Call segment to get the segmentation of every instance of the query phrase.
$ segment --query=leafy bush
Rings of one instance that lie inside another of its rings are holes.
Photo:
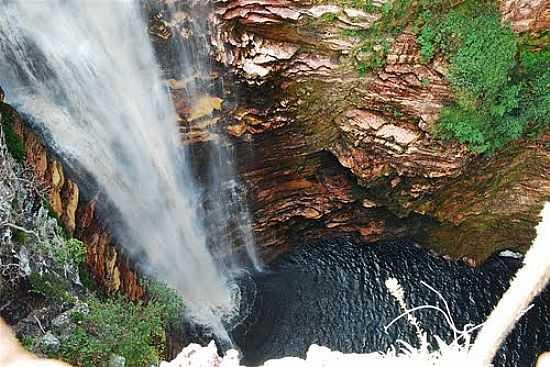
[[[462,46],[458,50],[451,58],[451,64],[449,78],[454,87],[467,91],[475,97],[484,99],[488,102],[492,102],[498,95],[501,88],[506,87],[510,73],[515,63],[515,55],[517,51],[517,38],[510,28],[502,25],[498,16],[494,14],[474,18],[468,26],[467,34],[463,36]]]
[[[418,42],[420,46],[421,61],[425,63],[433,57],[435,53],[434,41],[435,33],[432,27],[428,25],[423,28],[423,30],[418,38]]]
[[[80,275],[87,273],[85,262],[85,245],[80,241],[76,239],[63,239],[58,236],[48,241],[43,238],[34,243],[31,254],[36,261],[40,261],[41,267],[32,270],[28,278],[30,283],[32,292],[37,293],[51,300],[58,302],[74,303],[76,298],[71,293],[71,289],[74,283],[80,283]]]
[[[34,272],[29,275],[28,280],[31,287],[31,292],[42,296],[56,303],[64,303],[73,304],[75,301],[75,297],[70,293],[71,286],[70,282],[66,279],[53,272],[42,273]]]
[[[422,61],[427,62],[438,52],[442,52],[449,58],[450,64],[448,78],[455,93],[455,102],[442,110],[437,130],[442,137],[457,140],[476,152],[493,152],[507,143],[521,137],[527,132],[539,131],[548,125],[548,119],[543,119],[548,113],[548,74],[547,51],[537,53],[529,52],[523,53],[519,65],[517,62],[519,46],[518,37],[509,26],[502,24],[498,11],[485,3],[480,4],[467,0],[463,5],[442,15],[435,16],[430,12],[425,12],[421,15],[423,26],[418,37],[421,50]]]
[[[536,134],[540,131],[550,126],[550,92],[550,49],[545,49],[538,52],[526,50],[521,53],[518,77],[522,92],[521,94],[520,103],[522,110],[520,117],[523,121],[523,124],[529,127],[531,134]]]
[[[84,263],[85,259],[86,251],[85,245],[81,241],[74,238],[66,239],[64,246],[56,247],[53,254],[56,260],[60,264],[66,264],[70,263],[78,266]]]
[[[107,366],[111,354],[117,354],[126,358],[127,366],[132,367],[142,367],[157,364],[163,358],[165,337],[164,328],[162,317],[162,308],[156,303],[152,302],[148,304],[130,302],[122,297],[111,297],[107,299],[102,299],[92,296],[86,301],[89,307],[89,313],[75,313],[71,316],[76,323],[76,331],[72,334],[61,344],[60,355],[63,359],[78,366],[89,367]]]
[[[183,317],[184,309],[184,304],[183,300],[174,289],[169,287],[164,284],[154,280],[144,282],[150,301],[156,303],[161,309],[163,322],[168,326],[177,328]]]

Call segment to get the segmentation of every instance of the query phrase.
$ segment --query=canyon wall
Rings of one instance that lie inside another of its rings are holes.
[[[285,249],[289,239],[303,239],[307,237],[352,234],[370,242],[398,235],[414,237],[442,253],[477,264],[504,248],[526,251],[534,235],[534,225],[544,201],[550,199],[550,165],[549,134],[544,134],[536,140],[511,146],[489,158],[468,152],[465,146],[438,138],[433,132],[441,108],[452,100],[453,93],[446,78],[448,65],[441,56],[425,64],[421,61],[419,45],[414,32],[408,28],[396,36],[385,56],[384,66],[373,72],[358,73],[354,46],[359,42],[355,35],[370,28],[380,17],[384,1],[375,2],[371,13],[345,6],[340,2],[249,0],[216,1],[211,19],[213,54],[231,81],[224,97],[230,106],[226,130],[233,137],[238,150],[240,170],[249,187],[259,246],[269,255]],[[500,6],[506,20],[519,32],[538,32],[548,29],[548,3],[542,2],[503,1]]]
[[[354,35],[373,26],[380,16],[380,11],[367,12],[343,6],[342,2],[236,0],[215,2],[214,14],[211,18],[213,54],[236,86],[224,96],[230,106],[226,132],[235,138],[241,171],[249,186],[259,245],[268,254],[284,250],[289,238],[351,234],[372,241],[398,235],[415,237],[442,253],[476,264],[505,248],[523,251],[529,246],[543,201],[550,199],[548,133],[535,140],[509,147],[489,158],[471,153],[459,144],[441,140],[432,132],[441,108],[452,100],[453,94],[446,78],[448,65],[441,56],[428,63],[421,62],[418,42],[412,30],[407,28],[396,37],[385,57],[385,65],[377,71],[361,75],[357,70],[354,47],[359,41]],[[499,4],[506,20],[519,32],[537,32],[548,29],[548,4],[541,2],[506,1]]]

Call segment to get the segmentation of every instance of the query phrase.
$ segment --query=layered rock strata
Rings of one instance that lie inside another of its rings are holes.
[[[550,2],[543,0],[502,0],[500,3],[500,8],[504,21],[509,22],[515,32],[529,32],[533,33],[546,32],[550,27]]]
[[[439,140],[432,132],[441,108],[452,100],[452,91],[446,80],[447,64],[440,56],[427,64],[422,63],[415,34],[407,29],[393,40],[385,58],[385,67],[361,77],[357,71],[358,46],[363,41],[356,35],[369,29],[380,16],[380,10],[369,13],[340,5],[305,1],[234,0],[217,2],[211,21],[213,53],[241,89],[226,130],[236,139],[239,151],[253,150],[255,155],[238,154],[241,172],[251,188],[250,196],[258,234],[277,233],[273,240],[259,243],[276,249],[292,238],[310,235],[314,232],[322,235],[352,233],[370,241],[400,232],[387,229],[401,217],[401,227],[408,236],[416,236],[443,253],[478,263],[502,248],[526,249],[534,233],[532,229],[543,201],[549,199],[548,177],[545,173],[548,151],[545,134],[538,143],[525,143],[505,151],[490,159],[478,157],[459,144]],[[538,31],[545,28],[545,2],[504,1],[501,5],[505,20],[510,22],[516,31]],[[514,170],[502,169],[529,156],[536,168],[516,165]],[[424,227],[431,230],[417,232],[417,214],[434,223]],[[499,199],[487,201],[490,184],[495,184]],[[534,190],[517,180],[531,177],[540,190]],[[465,201],[460,201],[452,187],[462,188]],[[495,176],[515,187],[510,189],[495,182]],[[524,223],[522,235],[510,235],[521,228],[518,223]],[[354,222],[363,221],[371,226],[354,226]],[[346,183],[335,192],[334,182]],[[337,158],[338,163],[327,156],[327,152]],[[385,47],[374,43],[373,49]],[[483,246],[476,239],[484,237]]]

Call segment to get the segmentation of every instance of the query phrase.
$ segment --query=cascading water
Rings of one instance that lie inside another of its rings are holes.
[[[223,259],[226,271],[231,273],[242,270],[242,262],[250,263],[257,270],[262,269],[255,250],[255,243],[251,225],[251,219],[246,202],[246,189],[237,178],[233,156],[233,147],[218,124],[219,119],[213,118],[209,106],[212,101],[218,98],[209,96],[215,84],[210,76],[214,75],[210,61],[209,28],[208,16],[211,12],[209,1],[192,1],[187,4],[167,3],[160,13],[173,28],[172,49],[177,51],[176,57],[177,63],[171,75],[173,88],[184,90],[186,101],[191,107],[188,125],[205,125],[210,137],[198,155],[192,159],[205,161],[206,165],[201,170],[205,178],[202,183],[202,200],[205,204],[205,227],[209,236],[209,247]],[[227,254],[236,248],[242,249],[237,253]]]
[[[117,228],[113,228],[118,240],[133,257],[148,266],[155,275],[163,279],[182,294],[191,312],[222,338],[227,335],[216,312],[232,308],[232,301],[226,277],[208,250],[206,236],[196,210],[200,196],[195,187],[181,146],[175,114],[167,91],[163,86],[137,2],[127,1],[109,1],[51,0],[47,2],[20,0],[0,0],[0,83],[6,87],[10,101],[31,118],[50,139],[49,143],[75,170],[82,169],[92,176],[99,189],[117,212]]]

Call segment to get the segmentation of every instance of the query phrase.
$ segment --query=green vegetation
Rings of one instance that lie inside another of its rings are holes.
[[[76,275],[87,274],[87,269],[85,263],[85,245],[80,241],[72,238],[68,239],[61,237],[58,235],[50,241],[34,238],[34,242],[28,239],[25,240],[33,247],[29,247],[29,254],[32,263],[41,262],[40,269],[33,269],[28,278],[29,283],[31,287],[31,291],[55,302],[73,304],[76,299],[72,294],[72,284]],[[58,232],[62,232],[58,226]]]
[[[536,52],[529,50],[522,50],[520,53],[520,66],[516,76],[521,92],[520,96],[521,116],[523,122],[528,128],[527,134],[532,135],[536,135],[541,131],[549,127],[550,125],[550,49],[548,48]]]
[[[321,16],[321,18],[322,22],[327,23],[333,23],[338,20],[338,15],[335,13],[333,13],[329,12],[331,13],[326,13]]]
[[[177,328],[183,317],[184,307],[183,299],[179,296],[175,290],[169,287],[164,284],[154,280],[145,281],[145,286],[149,297],[149,301],[156,304],[161,308],[163,320],[167,327]]]
[[[404,28],[415,15],[416,9],[412,0],[395,0],[394,2],[385,4],[381,7],[377,7],[373,6],[371,1],[340,1],[340,4],[360,8],[368,12],[376,12],[381,13],[380,19],[373,24],[368,30],[350,30],[344,31],[345,35],[358,39],[358,45],[354,51],[354,57],[356,61],[357,70],[361,76],[365,76],[369,73],[382,68],[385,64],[386,58],[394,39]]]
[[[175,291],[156,281],[145,281],[149,298],[148,302],[133,302],[121,296],[112,296],[104,297],[93,294],[89,294],[84,300],[88,306],[85,312],[81,311],[72,313],[71,318],[76,324],[76,330],[66,340],[62,341],[60,351],[53,357],[59,357],[77,366],[89,367],[106,366],[112,354],[120,355],[126,359],[126,365],[130,367],[143,367],[158,364],[165,355],[165,332],[167,328],[177,327],[183,316],[184,305],[182,300]]]
[[[58,356],[78,366],[88,367],[107,366],[111,354],[116,354],[126,358],[126,365],[131,367],[148,366],[159,363],[164,352],[165,338],[162,308],[157,303],[151,302],[147,304],[129,302],[126,298],[113,296],[103,299],[96,296],[90,296],[86,301],[90,312],[75,312],[71,316],[76,325],[76,330],[62,344]]]
[[[39,338],[27,337],[23,340],[24,346],[30,350],[38,350],[52,357],[62,359],[75,366],[92,367],[100,367],[107,366],[113,354],[120,355],[126,359],[126,367],[146,367],[157,364],[165,357],[166,329],[177,327],[183,316],[184,308],[183,301],[175,291],[158,282],[145,281],[148,296],[145,301],[133,302],[120,295],[106,295],[96,288],[88,272],[85,261],[86,247],[81,241],[68,237],[59,225],[52,224],[52,217],[44,210],[36,222],[38,229],[32,235],[28,234],[25,239],[31,268],[27,279],[31,292],[43,298],[50,303],[61,305],[66,309],[72,326],[67,325],[68,334],[59,334],[60,348],[55,350],[42,350]],[[84,286],[79,285],[78,278]],[[54,335],[59,332],[53,329]]]
[[[20,162],[23,162],[26,156],[25,149],[23,141],[16,133],[13,126],[15,117],[14,116],[14,111],[6,104],[0,102],[1,125],[5,136],[6,146],[13,158]]]
[[[70,292],[71,286],[70,281],[52,272],[42,273],[34,272],[29,275],[28,280],[31,287],[31,292],[42,296],[54,302],[59,303],[73,304],[75,302],[75,298]]]
[[[53,254],[59,263],[72,263],[79,266],[85,263],[86,250],[85,245],[81,241],[71,238],[65,241],[65,246],[60,247],[55,249],[54,254]]]
[[[87,308],[78,307],[70,315],[75,325],[75,331],[61,340],[60,350],[49,354],[50,357],[61,358],[74,365],[86,367],[106,366],[113,353],[125,357],[127,366],[143,367],[157,364],[165,355],[165,330],[170,327],[176,327],[183,316],[184,307],[183,301],[175,291],[156,281],[145,281],[149,298],[147,302],[133,302],[122,296],[102,295],[100,291],[93,291],[89,288],[76,289],[72,283],[57,271],[63,264],[68,265],[79,266],[81,277],[85,268],[85,248],[82,242],[72,238],[64,240],[63,245],[37,244],[34,250],[44,253],[48,251],[52,259],[48,272],[32,272],[28,279],[32,292],[39,294],[53,302],[72,306],[85,303]],[[31,350],[36,340],[29,339],[23,344]]]
[[[383,67],[394,39],[409,25],[416,33],[421,55],[421,62],[428,63],[438,54],[443,54],[449,62],[448,78],[455,95],[455,101],[443,110],[435,132],[442,138],[456,140],[468,146],[471,151],[482,153],[492,153],[506,144],[524,136],[532,136],[549,127],[550,77],[549,36],[544,34],[536,38],[524,35],[520,37],[502,22],[494,0],[467,0],[456,5],[456,0],[398,0],[375,8],[370,0],[339,0],[337,4],[359,8],[366,11],[380,13],[380,18],[369,30],[348,30],[344,33],[358,41],[353,53],[354,61],[360,76],[365,76]],[[421,80],[422,86],[429,86],[430,80]]]
[[[25,245],[27,241],[28,237],[27,233],[21,230],[16,229],[16,230],[13,231],[12,237],[14,241],[21,245]]]
[[[455,93],[455,102],[443,110],[440,119],[437,132],[444,138],[455,139],[467,145],[474,152],[493,152],[511,141],[519,138],[526,133],[533,134],[548,126],[548,119],[543,117],[548,113],[549,69],[548,50],[534,51],[521,48],[518,37],[508,26],[502,23],[498,11],[489,3],[476,4],[472,1],[467,1],[462,5],[446,13],[434,15],[428,10],[421,15],[422,28],[418,38],[421,49],[422,60],[427,63],[436,53],[441,52],[447,56],[450,62],[448,77]]]

